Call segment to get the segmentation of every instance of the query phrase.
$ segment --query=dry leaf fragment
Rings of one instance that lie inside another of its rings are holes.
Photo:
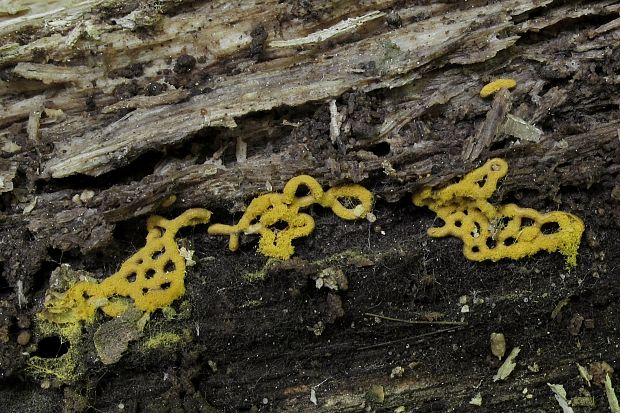
[[[588,386],[590,386],[591,385],[590,380],[591,382],[593,376],[591,375],[587,369],[578,363],[576,363],[578,369],[581,377],[585,380]]]
[[[481,406],[482,404],[482,396],[480,392],[478,392],[468,403],[476,406]]]
[[[184,258],[186,262],[186,266],[190,267],[195,265],[196,263],[197,262],[193,259],[194,251],[194,250],[184,248],[186,247],[181,247],[179,250],[180,255]]]
[[[568,298],[564,298],[558,302],[551,314],[551,320],[555,320],[561,312],[564,306],[565,307],[568,303],[569,305],[570,299]]]
[[[520,347],[514,347],[502,365],[498,370],[497,374],[493,378],[494,383],[499,380],[505,380],[512,372],[516,366],[516,358],[520,351]]]
[[[614,389],[612,385],[611,378],[607,373],[605,381],[605,389],[608,401],[609,406],[612,413],[620,413],[620,406]]]
[[[583,324],[584,319],[583,315],[582,317],[579,313],[575,313],[577,314],[574,314],[569,323],[568,330],[571,335],[576,336],[578,335],[580,331]]]
[[[584,407],[595,408],[596,404],[595,399],[591,396],[578,396],[571,398],[570,402],[572,406],[577,407]]]
[[[553,392],[555,397],[559,404],[562,409],[563,413],[574,413],[574,410],[570,406],[568,401],[566,398],[566,392],[562,385],[554,384],[547,383]]]

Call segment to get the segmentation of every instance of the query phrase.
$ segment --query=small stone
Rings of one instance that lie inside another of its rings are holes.
[[[19,315],[17,318],[17,324],[20,329],[26,329],[30,328],[31,324],[31,321],[29,317],[25,315]]]
[[[95,193],[94,191],[90,190],[85,190],[80,194],[79,198],[83,203],[87,203],[94,197]]]
[[[498,359],[502,359],[505,354],[506,348],[506,342],[505,337],[503,333],[491,333],[490,340],[491,351],[494,356],[498,357]]]
[[[594,319],[585,319],[584,321],[584,325],[586,329],[593,329],[595,328],[595,324]]]
[[[372,384],[366,394],[366,400],[370,402],[379,403],[383,403],[385,398],[384,387],[381,385],[376,384]]]
[[[316,391],[314,388],[312,390],[311,388],[310,401],[316,406],[318,402],[316,395]]]
[[[398,366],[392,369],[390,376],[391,379],[398,378],[402,377],[405,371],[404,367]]]
[[[20,331],[17,337],[17,343],[22,346],[26,346],[30,341],[31,337],[31,333],[27,330],[24,330]]]

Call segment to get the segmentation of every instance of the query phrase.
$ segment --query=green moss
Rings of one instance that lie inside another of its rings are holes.
[[[254,282],[263,281],[267,278],[269,270],[275,263],[280,262],[277,259],[269,258],[260,270],[253,272],[249,272],[243,275],[244,279],[249,282]]]
[[[60,326],[51,322],[39,321],[36,326],[36,335],[42,338],[54,336],[58,336],[63,341],[69,342],[69,350],[61,356],[56,358],[45,358],[37,356],[30,357],[27,362],[27,372],[38,378],[53,378],[64,384],[68,384],[76,382],[85,371],[81,355],[83,341],[80,322],[71,323]]]
[[[349,249],[329,256],[323,259],[316,261],[316,264],[320,266],[330,265],[334,263],[343,263],[353,265],[366,261],[370,263],[375,261],[377,258],[376,254],[365,254],[359,251],[351,249]]]
[[[173,332],[162,332],[148,338],[143,344],[143,348],[146,350],[151,350],[159,348],[169,348],[174,346],[182,342],[191,341],[191,334],[189,330],[185,330],[180,334]]]
[[[258,307],[263,304],[262,301],[254,299],[250,300],[249,299],[246,303],[241,306],[241,308],[251,308]]]
[[[187,300],[185,300],[180,303],[179,309],[177,313],[176,319],[181,320],[185,320],[190,319],[190,318],[192,314],[192,307],[191,303]]]
[[[165,306],[167,307],[162,308],[162,313],[167,320],[172,320],[176,318],[177,317],[177,313],[175,309],[174,308],[170,306]]]

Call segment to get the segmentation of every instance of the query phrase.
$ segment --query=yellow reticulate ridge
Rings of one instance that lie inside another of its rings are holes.
[[[481,167],[469,173],[458,182],[439,190],[427,188],[412,196],[413,203],[418,206],[426,206],[437,214],[444,222],[443,226],[428,229],[428,234],[433,237],[456,236],[464,242],[463,251],[466,258],[475,261],[489,260],[496,261],[503,258],[518,259],[528,256],[540,251],[559,252],[566,256],[567,267],[575,267],[577,253],[584,227],[582,220],[573,214],[556,211],[542,214],[533,209],[520,207],[514,204],[507,204],[496,207],[487,201],[496,189],[498,181],[506,175],[509,167],[504,159],[491,159]]]
[[[315,226],[314,220],[310,215],[300,212],[300,209],[316,204],[329,208],[342,219],[351,220],[363,218],[371,211],[373,203],[373,196],[371,192],[359,185],[346,185],[332,188],[324,192],[321,186],[315,179],[307,175],[300,175],[289,180],[286,184],[282,193],[270,193],[259,196],[253,199],[236,225],[213,224],[208,229],[209,234],[230,236],[229,247],[231,251],[236,251],[239,246],[239,237],[241,233],[260,235],[258,249],[263,255],[284,260],[289,258],[294,252],[293,240],[310,234]],[[298,196],[298,191],[301,186],[306,188],[307,195]],[[279,230],[273,227],[280,222],[285,224],[285,228]]]
[[[184,279],[186,266],[185,260],[180,254],[175,237],[180,228],[209,222],[211,213],[204,209],[189,209],[173,220],[168,220],[160,216],[153,216],[148,219],[146,245],[124,262],[116,273],[101,281],[79,281],[64,293],[50,292],[47,298],[42,316],[51,321],[59,323],[74,322],[82,320],[92,320],[98,308],[109,316],[118,316],[127,309],[128,302],[121,297],[131,298],[136,309],[148,313],[166,307],[185,293]]]
[[[489,96],[504,88],[508,89],[512,89],[516,86],[516,82],[514,79],[506,78],[500,78],[502,79],[497,79],[485,85],[480,91],[480,96],[484,98]]]

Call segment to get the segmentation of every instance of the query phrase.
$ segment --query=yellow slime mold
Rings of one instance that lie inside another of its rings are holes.
[[[502,205],[496,208],[487,200],[496,189],[498,181],[508,172],[508,164],[502,159],[491,159],[483,166],[469,173],[458,182],[436,191],[426,188],[413,196],[413,203],[418,206],[426,206],[437,214],[444,222],[444,226],[429,229],[428,234],[433,237],[456,236],[464,242],[463,251],[466,258],[475,261],[489,260],[496,261],[503,258],[518,259],[528,256],[540,251],[559,252],[565,255],[568,268],[575,266],[577,253],[584,227],[582,220],[572,214],[558,211],[542,214],[535,210],[511,204]]]
[[[190,209],[171,221],[159,216],[151,216],[147,223],[146,245],[125,261],[117,272],[100,282],[92,281],[79,281],[64,293],[50,292],[45,303],[45,308],[42,314],[44,318],[57,323],[66,323],[93,319],[98,308],[108,315],[114,317],[122,314],[130,303],[125,297],[132,299],[134,307],[146,313],[168,306],[185,293],[184,279],[186,266],[184,258],[180,254],[175,238],[176,233],[183,227],[208,223],[212,213],[204,209]]]
[[[504,88],[509,89],[516,87],[517,82],[513,79],[507,78],[501,78],[493,81],[485,85],[480,91],[480,96],[484,98],[489,96]]]
[[[241,233],[260,235],[258,250],[263,254],[269,257],[287,260],[294,252],[293,240],[310,234],[315,226],[314,220],[310,215],[300,212],[301,208],[308,207],[316,203],[331,210],[342,219],[351,220],[363,218],[371,211],[373,202],[372,193],[360,185],[347,185],[332,188],[324,192],[321,186],[314,178],[307,175],[302,175],[293,178],[286,183],[282,193],[270,193],[259,196],[251,201],[244,214],[236,225],[213,224],[208,229],[209,234],[230,236],[229,247],[231,251],[236,251],[239,246],[239,237]],[[307,195],[297,195],[300,185],[306,187]],[[280,222],[287,225],[281,230],[274,228]],[[345,206],[346,200],[353,201],[356,205]]]

